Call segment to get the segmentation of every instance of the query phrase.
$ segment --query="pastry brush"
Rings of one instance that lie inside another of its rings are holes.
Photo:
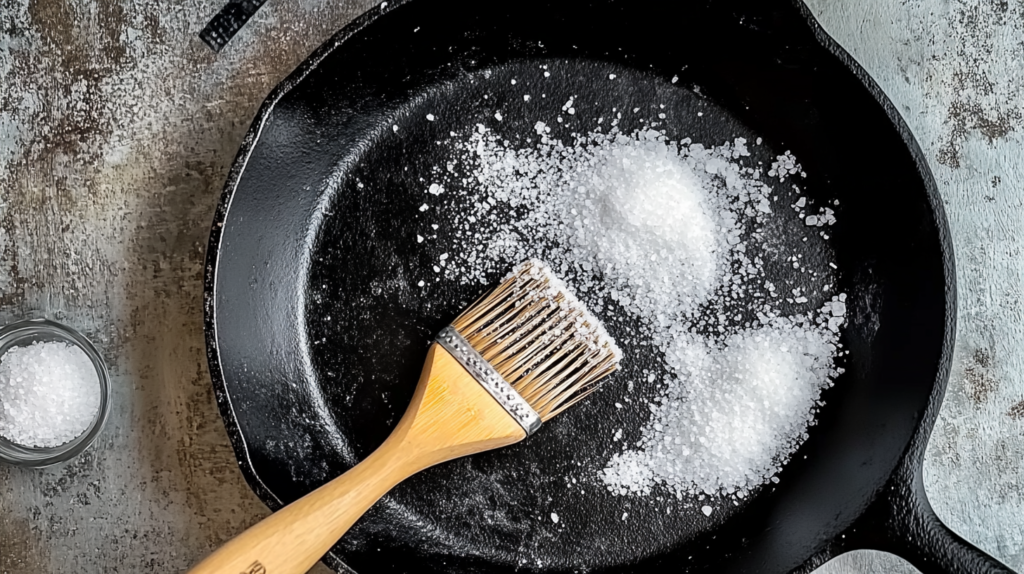
[[[516,267],[494,290],[480,298],[440,332],[430,348],[411,404],[391,435],[376,451],[346,473],[264,519],[221,547],[191,570],[190,574],[299,574],[308,571],[376,501],[403,480],[424,469],[452,459],[517,443],[536,431],[542,424],[595,391],[598,382],[617,369],[621,353],[608,333],[544,263],[530,259]]]

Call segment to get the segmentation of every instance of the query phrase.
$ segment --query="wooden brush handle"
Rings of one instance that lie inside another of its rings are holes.
[[[518,442],[526,436],[525,430],[443,349],[434,343],[429,352],[424,370],[409,408],[387,441],[366,459],[349,471],[255,525],[224,545],[191,570],[188,574],[301,574],[308,571],[378,499],[407,477],[423,469],[447,460]]]
[[[227,543],[191,570],[191,574],[300,574],[308,571],[375,502],[409,474],[405,469],[401,450],[383,447],[348,472],[266,518]]]

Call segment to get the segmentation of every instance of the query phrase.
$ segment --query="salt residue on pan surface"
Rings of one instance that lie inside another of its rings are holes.
[[[767,244],[762,224],[780,202],[774,186],[803,171],[791,153],[779,156],[770,169],[742,164],[750,153],[743,137],[711,148],[687,139],[675,142],[652,128],[622,134],[617,128],[574,135],[568,143],[554,138],[545,122],[535,123],[537,142],[516,148],[483,125],[457,144],[457,157],[435,175],[449,185],[431,184],[449,194],[464,193],[472,209],[449,213],[456,237],[432,271],[462,282],[485,283],[510,263],[536,256],[549,262],[600,319],[629,317],[636,326],[627,334],[631,342],[652,346],[662,353],[666,376],[626,381],[631,390],[638,384],[659,385],[659,398],[648,406],[650,419],[639,442],[626,446],[600,473],[600,478],[615,494],[646,494],[659,482],[675,493],[747,495],[751,489],[770,480],[806,436],[820,393],[840,371],[834,366],[841,315],[838,295],[822,309],[782,313],[780,303],[807,303],[806,293],[830,290],[828,279],[806,269],[800,257],[783,253]],[[766,260],[785,257],[796,273],[804,273],[806,283],[784,293],[766,277]],[[785,210],[773,217],[806,216],[803,203]],[[834,224],[831,210],[821,213],[821,226]]]

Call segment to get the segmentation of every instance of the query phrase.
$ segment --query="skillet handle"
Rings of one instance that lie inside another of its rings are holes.
[[[960,536],[943,524],[934,511],[925,494],[920,462],[912,470],[904,460],[903,471],[898,473],[853,529],[848,534],[858,546],[889,552],[905,559],[924,574],[1014,574],[1014,571]]]

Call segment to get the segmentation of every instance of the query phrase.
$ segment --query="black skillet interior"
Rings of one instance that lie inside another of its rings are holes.
[[[840,267],[837,288],[849,295],[848,370],[825,395],[827,404],[808,440],[783,470],[780,482],[735,505],[730,500],[611,496],[593,477],[619,446],[608,439],[618,427],[633,441],[648,417],[639,409],[615,410],[613,403],[655,393],[653,388],[629,394],[615,382],[587,403],[556,419],[522,444],[430,469],[400,486],[366,515],[326,559],[333,567],[361,572],[561,572],[794,571],[856,545],[858,521],[892,479],[915,445],[924,443],[944,388],[951,348],[954,297],[951,253],[933,182],[905,128],[867,77],[833,46],[823,47],[804,13],[786,1],[685,3],[670,9],[620,2],[534,1],[489,6],[478,2],[414,0],[372,10],[333,38],[268,99],[240,152],[213,228],[207,280],[207,324],[211,369],[220,406],[245,476],[262,499],[275,509],[346,470],[380,444],[406,408],[431,336],[481,291],[479,287],[432,279],[433,254],[418,246],[415,236],[434,221],[443,240],[445,220],[419,211],[431,168],[447,161],[449,133],[465,134],[483,122],[519,143],[532,134],[536,117],[554,114],[569,95],[577,97],[578,127],[612,106],[642,111],[622,124],[626,131],[667,110],[671,135],[716,145],[740,136],[765,139],[752,160],[770,162],[774,155],[792,149],[809,173],[802,192],[815,200],[841,200],[830,246]],[[775,235],[795,241],[795,231],[779,219]],[[656,358],[636,352],[632,368],[655,365]],[[711,503],[717,511],[705,517],[699,507]],[[499,126],[492,120],[496,108],[505,115]],[[523,102],[530,90],[546,96]]]

